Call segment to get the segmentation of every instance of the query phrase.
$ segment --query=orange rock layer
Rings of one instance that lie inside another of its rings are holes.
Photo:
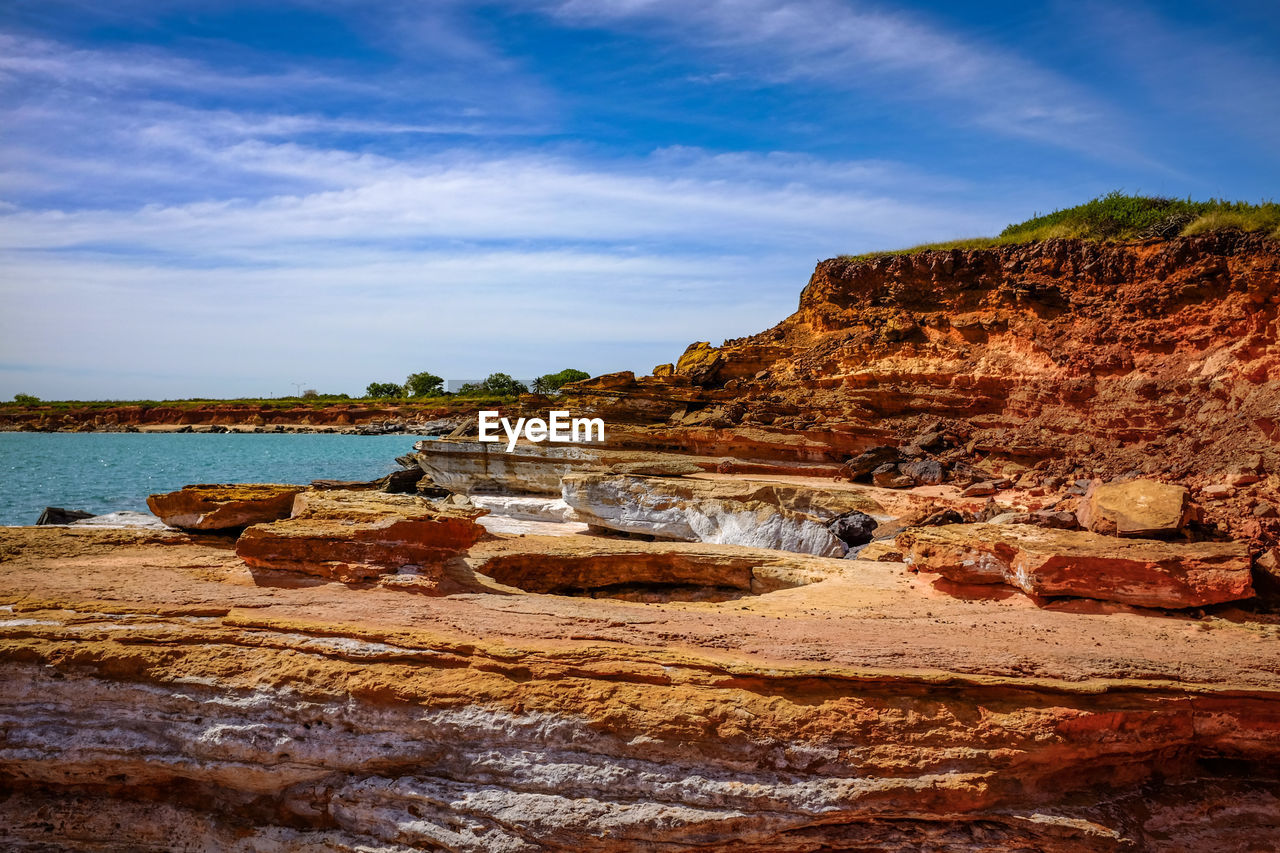
[[[955,250],[820,263],[802,294],[797,312],[768,331],[714,348],[695,344],[680,363],[639,380],[624,373],[570,386],[576,403],[634,427],[618,438],[631,446],[763,459],[839,462],[871,445],[904,441],[938,419],[963,436],[972,459],[1030,467],[1040,473],[1071,477],[1147,475],[1209,489],[1208,518],[1236,536],[1274,544],[1280,536],[1277,514],[1251,512],[1259,503],[1280,506],[1280,243],[1262,235],[1226,231],[1165,241],[1112,245],[1070,240],[971,251]]]
[[[465,596],[417,596],[412,576],[354,585],[255,578],[223,540],[193,540],[182,534],[26,529],[2,533],[6,583],[0,597],[0,838],[11,849],[128,850],[649,850],[1264,850],[1280,824],[1280,681],[1276,626],[1119,613],[1091,615],[1036,608],[1020,596],[964,599],[942,594],[896,565],[787,556],[812,570],[810,583],[717,602],[636,603],[529,593],[505,586]],[[491,557],[477,551],[476,562],[514,564],[522,541],[511,538]],[[526,565],[556,570],[555,551],[531,542]],[[733,567],[726,545],[686,557]]]

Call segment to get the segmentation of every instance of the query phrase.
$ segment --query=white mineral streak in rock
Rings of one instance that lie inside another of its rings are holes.
[[[615,530],[685,541],[739,545],[840,558],[847,548],[826,527],[827,520],[866,500],[855,496],[822,494],[816,491],[761,483],[715,484],[700,480],[599,475],[569,475],[562,481],[562,496],[584,522]]]
[[[490,510],[492,514],[520,520],[555,522],[566,522],[575,520],[572,509],[562,498],[554,498],[502,495],[475,495],[470,498],[475,506]]]
[[[225,830],[210,813],[199,817],[167,806],[138,815],[129,801],[105,798],[88,811],[116,818],[115,832],[154,833],[160,849],[271,850],[275,851],[445,849],[462,853],[572,849],[606,838],[597,849],[621,850],[649,844],[713,842],[731,835],[745,841],[851,810],[876,812],[895,800],[915,800],[943,779],[928,772],[906,777],[858,775],[856,753],[837,748],[800,749],[766,738],[689,750],[677,742],[644,742],[605,733],[576,716],[471,707],[435,710],[410,704],[374,707],[355,700],[312,702],[285,688],[231,691],[187,683],[158,686],[102,681],[89,676],[52,679],[42,666],[10,665],[0,675],[0,730],[7,731],[0,758],[8,772],[33,784],[93,785],[108,777],[132,785],[200,785],[222,797],[270,796],[282,813],[316,822],[311,833],[266,824],[224,847],[217,840]],[[982,775],[955,770],[947,778],[948,784]],[[12,801],[0,805],[0,824],[12,818]]]

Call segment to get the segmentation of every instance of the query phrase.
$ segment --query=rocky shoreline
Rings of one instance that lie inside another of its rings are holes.
[[[187,407],[181,408],[162,404],[154,407],[128,406],[86,406],[64,409],[45,405],[17,406],[11,404],[0,408],[0,432],[79,433],[192,433],[203,434],[234,433],[266,434],[277,433],[337,433],[349,435],[381,435],[396,434],[443,435],[474,419],[477,406],[420,409],[413,407],[363,407],[341,404],[318,407],[304,406],[288,409],[239,405]]]
[[[690,349],[646,378],[615,373],[568,386],[554,406],[608,420],[607,444],[481,444],[465,420],[400,460],[402,472],[374,483],[197,485],[149,499],[163,531],[56,526],[0,530],[0,679],[0,838],[20,849],[204,849],[306,851],[765,850],[1267,851],[1280,835],[1280,434],[1280,243],[1231,233],[1106,246],[1073,241],[820,263],[794,315],[760,336]],[[551,400],[529,394],[513,409],[544,416]]]

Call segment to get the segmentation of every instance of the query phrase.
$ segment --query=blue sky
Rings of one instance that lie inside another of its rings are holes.
[[[572,366],[598,373],[670,362],[690,343],[760,332],[791,312],[816,260],[839,254],[997,232],[1006,224],[1115,189],[1181,196],[1276,199],[1280,172],[1280,8],[1274,3],[866,3],[847,0],[556,0],[393,2],[314,0],[281,3],[7,0],[0,8],[0,394],[85,399],[284,395],[304,385],[347,394],[421,369],[460,379],[501,371],[525,377]]]

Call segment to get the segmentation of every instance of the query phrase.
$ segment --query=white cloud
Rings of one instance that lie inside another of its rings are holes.
[[[958,227],[990,231],[991,218],[951,203],[905,201],[890,193],[896,166],[884,163],[833,163],[785,155],[711,155],[689,150],[614,164],[532,155],[489,158],[453,153],[412,161],[354,157],[340,152],[258,143],[232,157],[247,171],[288,167],[307,181],[344,187],[254,200],[227,199],[129,210],[0,211],[0,362],[43,365],[42,396],[93,397],[96,380],[77,372],[85,365],[117,365],[122,375],[112,394],[256,394],[306,365],[336,390],[357,391],[372,379],[415,363],[447,375],[543,373],[571,363],[591,371],[637,369],[673,359],[689,340],[738,336],[765,329],[790,312],[813,262],[820,256],[949,235]],[[177,362],[184,367],[168,386],[147,375],[133,389],[128,370]],[[30,374],[0,374],[0,382],[22,391]]]
[[[840,90],[865,89],[941,108],[938,119],[948,125],[976,123],[1004,133],[1062,145],[1101,148],[1095,132],[1116,120],[1099,101],[1077,85],[1015,54],[942,29],[921,17],[835,0],[708,0],[692,4],[683,0],[554,0],[542,6],[562,21],[583,26],[601,26],[655,32],[676,42],[696,45],[727,64],[777,82],[817,81]]]
[[[662,241],[674,246],[805,245],[831,251],[862,242],[903,239],[986,222],[934,202],[913,203],[857,186],[862,177],[878,191],[886,188],[886,164],[822,163],[809,159],[747,155],[702,157],[673,164],[665,153],[652,161],[593,164],[546,156],[513,156],[484,159],[457,152],[411,162],[284,145],[247,143],[210,155],[232,161],[247,173],[267,172],[340,188],[252,201],[229,199],[170,206],[150,205],[124,216],[117,210],[25,211],[0,216],[0,247],[27,250],[110,245],[139,250],[234,257],[243,252],[257,258],[263,250],[324,243],[379,243],[392,250],[405,241],[551,241],[572,243]]]

